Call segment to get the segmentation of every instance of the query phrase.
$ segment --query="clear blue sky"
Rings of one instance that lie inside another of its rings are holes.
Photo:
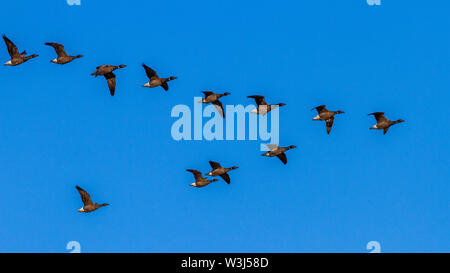
[[[0,203],[0,252],[67,252],[65,247],[68,241],[79,241],[83,252],[366,252],[367,241],[379,241],[383,252],[450,252],[449,199],[450,191],[448,119],[450,39],[449,1],[383,0],[380,7],[367,6],[366,0],[272,1],[154,1],[82,0],[82,6],[68,6],[65,0],[18,1],[2,1],[1,30],[22,49],[41,56],[17,67],[0,67],[0,182],[3,188]],[[271,102],[284,102],[288,105],[281,109],[280,140],[282,145],[297,145],[297,149],[287,152],[288,163],[285,167],[278,159],[262,157],[258,141],[173,141],[169,131],[175,119],[170,117],[172,106],[179,104],[192,105],[192,99],[206,89],[231,92],[222,102],[230,104],[249,104],[248,95],[262,94]],[[221,182],[202,189],[188,187],[194,180],[187,167],[209,172],[209,159],[240,168],[231,172],[231,186]],[[104,63],[129,65],[117,73],[116,97],[110,97],[105,79],[90,77],[96,66]],[[167,94],[161,88],[147,89],[140,87],[148,81],[141,65],[143,61],[163,75],[178,75]],[[347,111],[336,119],[332,134],[326,135],[324,123],[310,121],[317,114],[308,110],[324,103],[331,109]],[[404,118],[407,122],[394,126],[387,135],[367,129],[376,122],[366,114],[383,110],[390,119]],[[82,204],[74,185],[84,187],[96,201],[112,205],[89,214],[76,213]],[[49,63],[56,53],[45,42],[63,43],[69,54],[86,56],[64,66]],[[0,54],[2,64],[10,59],[2,42]]]

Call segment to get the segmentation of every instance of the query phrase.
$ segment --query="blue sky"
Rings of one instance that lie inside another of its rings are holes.
[[[272,1],[152,1],[82,0],[81,6],[68,6],[65,0],[18,1],[1,1],[2,10],[21,10],[21,14],[5,12],[0,18],[1,29],[20,49],[41,56],[17,67],[0,67],[0,180],[3,192],[0,202],[0,252],[65,252],[68,241],[79,241],[83,252],[366,252],[367,241],[380,241],[382,252],[450,252],[449,198],[450,192],[448,107],[450,84],[448,77],[450,50],[448,1],[382,0],[382,6],[368,6],[365,0]],[[287,152],[288,163],[285,167],[278,159],[262,157],[258,141],[174,141],[169,133],[174,120],[169,113],[176,104],[192,105],[192,99],[206,89],[231,92],[223,104],[249,104],[248,95],[261,94],[270,102],[286,102],[280,112],[280,145],[297,145],[297,149]],[[189,187],[193,179],[187,168],[209,171],[208,159],[240,168],[231,172],[231,185],[220,182],[201,189]],[[104,79],[90,77],[96,66],[104,63],[129,65],[117,73],[116,97],[110,96]],[[175,75],[179,78],[171,83],[169,91],[141,88],[147,79],[141,65],[143,61],[162,75]],[[310,121],[317,114],[308,110],[320,104],[347,112],[337,118],[331,134],[327,136],[324,123]],[[387,135],[367,129],[376,122],[366,114],[383,110],[390,119],[404,118],[407,122],[394,126]],[[97,202],[112,204],[91,214],[76,213],[82,204],[74,185],[84,187]],[[45,42],[63,43],[68,53],[85,57],[63,66],[49,63],[56,53]],[[3,44],[0,51],[1,63],[10,60]]]

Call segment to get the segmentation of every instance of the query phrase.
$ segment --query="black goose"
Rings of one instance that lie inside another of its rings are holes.
[[[269,112],[276,108],[286,105],[287,104],[281,103],[280,103],[273,105],[268,105],[265,100],[264,97],[265,96],[255,95],[250,95],[252,96],[248,96],[248,98],[253,98],[255,101],[257,105],[257,108],[251,111],[250,113],[254,113],[258,114],[265,115]]]
[[[213,182],[218,181],[218,179],[207,180],[207,179],[203,177],[201,172],[200,172],[196,170],[188,169],[186,170],[194,174],[195,182],[190,184],[190,186],[196,187],[201,188],[199,187],[204,187],[208,185]]]
[[[214,176],[219,176],[223,178],[227,183],[228,184],[230,184],[230,178],[227,172],[238,168],[239,167],[234,166],[230,168],[226,168],[222,167],[219,163],[213,161],[209,161],[209,163],[211,166],[213,170],[211,172],[207,173],[206,174],[206,175],[216,177]]]
[[[145,70],[146,74],[149,79],[149,82],[142,86],[144,87],[148,87],[152,88],[154,87],[161,86],[166,92],[169,88],[168,83],[169,81],[177,79],[177,77],[173,76],[172,76],[168,78],[160,78],[154,70],[147,66],[143,63],[142,65]]]
[[[26,50],[21,53],[19,53],[19,51],[16,45],[4,35],[3,34],[3,38],[7,47],[11,60],[5,63],[4,65],[11,66],[15,66],[23,63],[29,60],[38,56],[37,54],[29,55],[31,56],[26,56]]]
[[[373,115],[375,118],[377,122],[377,124],[369,128],[372,129],[383,129],[384,131],[383,135],[384,134],[386,134],[391,126],[405,121],[403,119],[399,119],[395,121],[393,121],[389,120],[385,117],[384,112],[375,112],[367,115]]]
[[[279,147],[278,145],[274,144],[266,144],[269,149],[269,151],[265,153],[262,154],[262,156],[272,157],[276,156],[285,164],[287,164],[287,158],[285,154],[285,152],[296,147],[297,146],[293,145],[286,147]]]
[[[212,103],[216,108],[219,113],[222,117],[225,117],[224,110],[222,103],[218,99],[224,96],[230,95],[230,93],[226,92],[222,94],[218,94],[214,93],[211,91],[202,91],[202,92],[205,96],[205,98],[198,102],[203,103]]]
[[[66,64],[76,59],[83,57],[83,55],[71,56],[70,56],[65,52],[64,45],[57,43],[46,43],[44,44],[53,47],[54,49],[57,54],[57,58],[50,61],[52,63],[61,64]]]
[[[318,113],[318,115],[311,120],[315,120],[326,121],[326,124],[327,134],[329,134],[332,128],[334,120],[334,116],[337,114],[341,114],[345,112],[341,111],[331,111],[326,109],[326,105],[320,105],[310,110],[312,110],[316,109]]]
[[[98,204],[93,202],[91,199],[90,195],[84,190],[81,187],[77,186],[76,185],[76,189],[77,189],[79,193],[81,198],[84,205],[81,209],[78,210],[78,212],[83,212],[88,213],[96,210],[101,207],[109,205],[108,203]]]
[[[113,72],[114,70],[126,67],[126,65],[121,65],[117,66],[111,65],[102,65],[97,67],[95,72],[90,74],[95,77],[99,76],[103,76],[106,78],[110,92],[111,96],[114,96],[116,85],[116,76]]]

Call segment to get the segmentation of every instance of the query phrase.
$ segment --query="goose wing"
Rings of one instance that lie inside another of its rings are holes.
[[[219,113],[223,118],[225,117],[224,110],[222,103],[218,100],[215,101],[211,103],[215,106],[215,107]]]
[[[226,173],[223,174],[219,176],[222,177],[228,185],[229,183],[230,185],[230,178],[228,174]]]
[[[327,134],[329,134],[332,128],[334,120],[334,117],[332,117],[326,120],[326,124]]]
[[[111,96],[114,96],[116,85],[116,75],[113,73],[111,72],[104,75],[105,79],[106,78],[110,92]]]
[[[315,107],[310,110],[312,110],[316,109],[319,114],[325,111],[327,111],[326,106],[327,105],[322,105]]]
[[[167,82],[163,82],[161,85],[162,88],[166,91],[170,90],[169,89],[168,83]]]
[[[147,76],[151,81],[153,77],[159,78],[158,77],[158,76],[156,72],[155,70],[154,72],[154,70],[143,63],[142,65],[145,70]]]
[[[46,43],[44,44],[52,47],[53,47],[56,52],[59,58],[60,57],[68,57],[68,54],[65,52],[64,47],[62,44],[56,43]]]
[[[201,172],[200,172],[196,170],[191,169],[187,169],[187,171],[191,172],[193,174],[196,181],[200,181],[204,179]]]
[[[261,105],[267,105],[266,101],[265,100],[264,96],[256,95],[250,95],[252,96],[248,96],[248,98],[253,98],[258,106]]]
[[[20,57],[20,54],[16,45],[4,35],[3,34],[3,38],[7,47],[8,52],[11,57],[11,58]]]
[[[202,92],[205,96],[205,98],[209,96],[215,94],[211,91],[202,91]]]
[[[281,153],[276,156],[285,164],[287,164],[287,158],[285,153]]]
[[[218,163],[213,161],[209,161],[210,166],[214,169],[220,168],[222,166]]]
[[[388,121],[386,117],[384,116],[384,112],[375,112],[368,115],[373,115],[375,118],[378,124],[379,123]]]
[[[93,205],[93,203],[89,194],[84,190],[81,187],[77,186],[76,185],[76,189],[77,189],[79,193],[83,203],[85,206],[88,205]]]

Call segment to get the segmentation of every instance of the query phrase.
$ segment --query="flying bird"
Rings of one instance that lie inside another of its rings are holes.
[[[3,38],[7,47],[8,52],[11,58],[10,61],[7,62],[3,65],[10,66],[15,66],[23,63],[29,60],[38,56],[37,54],[29,55],[31,56],[26,56],[27,54],[25,50],[21,53],[19,53],[19,51],[16,45],[4,35],[3,34]]]
[[[391,126],[405,121],[403,119],[399,119],[395,121],[393,121],[389,120],[385,117],[384,112],[375,112],[367,115],[373,115],[375,118],[377,122],[377,124],[369,128],[370,129],[380,129],[384,130],[383,134],[385,135],[388,131],[390,127]]]
[[[78,210],[78,212],[83,212],[88,213],[96,210],[101,207],[109,205],[108,203],[98,204],[93,202],[91,199],[90,195],[84,190],[81,187],[77,186],[76,185],[76,189],[77,189],[79,193],[81,198],[84,205],[81,209]]]
[[[209,161],[209,163],[213,170],[211,172],[207,173],[206,174],[206,175],[216,177],[214,176],[219,176],[223,178],[227,184],[230,184],[230,178],[227,172],[238,168],[239,167],[234,166],[230,168],[226,168],[222,167],[219,163],[213,161]]]
[[[147,66],[143,63],[142,65],[145,70],[146,74],[149,79],[149,82],[142,86],[144,87],[148,87],[152,88],[154,87],[161,86],[166,92],[169,88],[168,83],[169,81],[177,79],[177,77],[173,76],[172,76],[168,78],[160,78],[154,70]]]
[[[285,164],[287,164],[287,158],[285,152],[291,149],[297,148],[295,147],[297,146],[293,145],[286,147],[279,147],[278,145],[274,144],[266,144],[269,149],[269,151],[265,153],[262,154],[262,156],[272,157],[276,156]]]
[[[265,100],[264,97],[265,96],[255,95],[250,95],[252,96],[248,96],[248,98],[253,98],[255,101],[257,105],[257,108],[251,111],[250,113],[254,113],[258,114],[265,115],[269,112],[276,108],[286,105],[287,104],[281,103],[280,103],[273,105],[268,105]]]
[[[44,44],[53,47],[55,51],[57,54],[57,58],[50,61],[51,63],[62,64],[60,65],[66,64],[76,59],[83,57],[83,55],[71,56],[70,56],[65,52],[64,45],[57,43],[46,43]]]
[[[198,102],[201,103],[212,103],[215,107],[219,113],[222,117],[225,117],[224,109],[222,103],[218,99],[224,96],[230,95],[229,91],[222,94],[217,94],[211,91],[202,91],[202,92],[205,96],[205,98]]]
[[[100,76],[104,76],[107,81],[111,96],[114,96],[116,85],[116,76],[113,72],[114,70],[126,67],[127,66],[122,64],[122,65],[117,66],[111,65],[102,65],[97,67],[95,72],[90,74],[95,77]]]
[[[190,186],[196,187],[201,188],[199,187],[204,187],[208,185],[213,182],[218,181],[218,179],[207,180],[207,179],[203,177],[201,172],[200,172],[196,170],[188,169],[186,170],[190,172],[194,175],[195,181],[195,182],[190,184]]]
[[[331,111],[326,109],[326,105],[320,105],[310,110],[312,110],[316,109],[318,113],[318,115],[311,120],[327,121],[326,122],[327,135],[328,134],[329,134],[332,128],[334,120],[334,116],[337,114],[341,114],[345,112],[341,111]]]

